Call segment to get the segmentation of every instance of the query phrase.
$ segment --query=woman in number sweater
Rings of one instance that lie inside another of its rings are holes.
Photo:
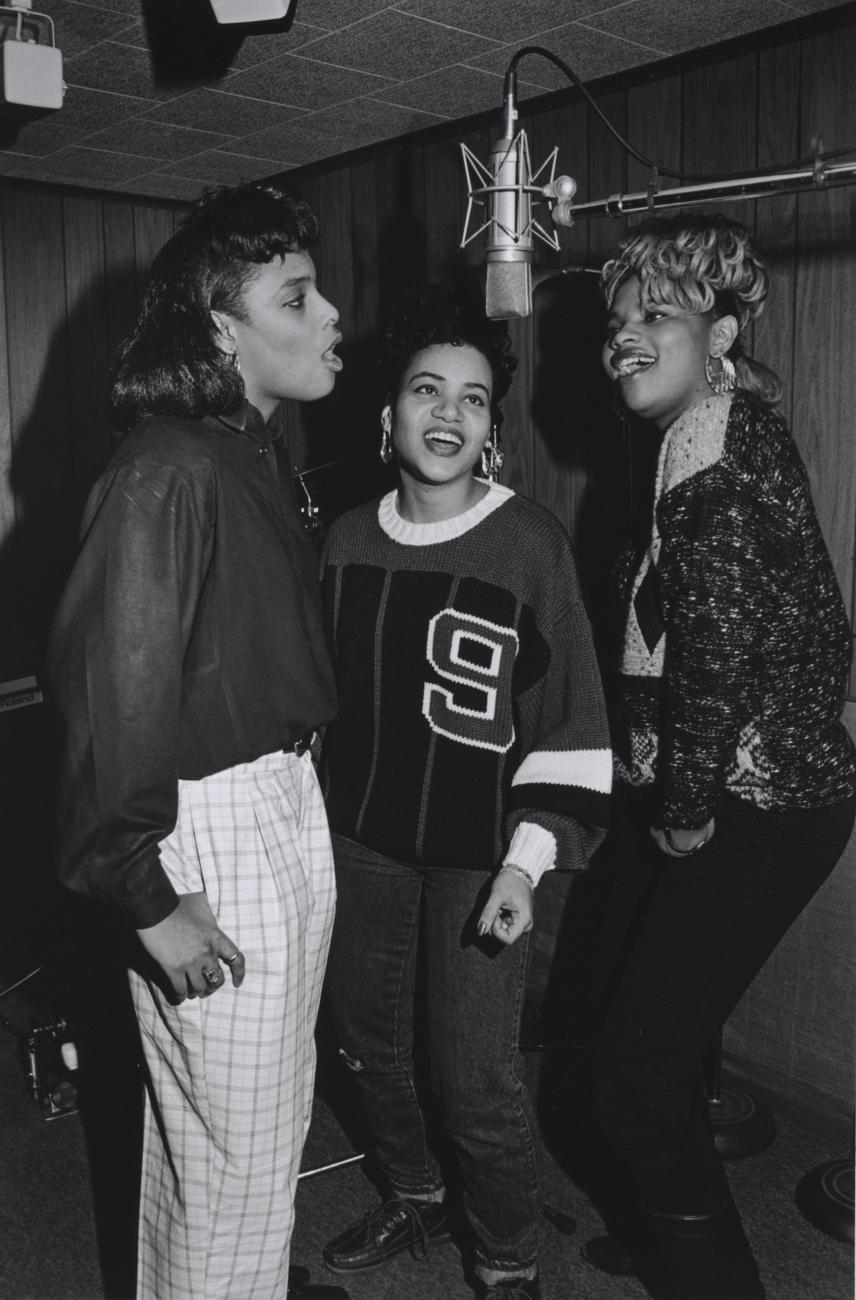
[[[468,311],[447,286],[437,286],[403,309],[385,339],[386,392],[381,456],[397,461],[401,485],[379,501],[352,511],[334,523],[323,555],[326,615],[337,666],[341,711],[326,740],[326,788],[336,859],[339,902],[328,979],[336,1032],[364,1104],[390,1197],[327,1244],[327,1266],[343,1273],[373,1268],[409,1248],[449,1239],[443,1177],[427,1136],[411,1054],[417,967],[423,972],[431,1080],[455,1154],[474,1243],[477,1294],[487,1300],[539,1297],[535,1137],[517,1049],[535,889],[545,870],[585,868],[605,825],[612,765],[601,685],[567,534],[549,513],[494,481],[499,455],[494,424],[514,366],[504,328]]]

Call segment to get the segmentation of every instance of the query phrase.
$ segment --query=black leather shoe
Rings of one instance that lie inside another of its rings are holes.
[[[342,1287],[322,1283],[318,1284],[311,1283],[309,1270],[303,1266],[297,1265],[289,1269],[287,1300],[349,1300],[349,1293]]]
[[[408,1200],[396,1197],[377,1206],[327,1244],[322,1253],[328,1268],[335,1272],[354,1272],[373,1269],[408,1249],[416,1257],[425,1258],[430,1245],[449,1241],[451,1237],[443,1203]]]
[[[581,1257],[599,1270],[614,1276],[634,1276],[636,1272],[632,1257],[625,1247],[613,1236],[604,1236],[589,1240],[580,1249]]]

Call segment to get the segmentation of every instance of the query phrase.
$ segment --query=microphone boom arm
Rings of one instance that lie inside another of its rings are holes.
[[[693,176],[666,167],[637,151],[614,127],[568,64],[542,46],[524,46],[513,55],[503,82],[503,136],[494,146],[489,167],[482,163],[462,141],[461,148],[469,195],[461,249],[486,230],[489,234],[488,261],[493,255],[504,261],[531,260],[533,235],[557,252],[560,247],[555,226],[571,227],[577,219],[602,216],[616,217],[724,200],[732,201],[824,189],[856,183],[856,162],[832,163],[827,159],[856,151],[852,146],[824,156],[820,136],[812,140],[813,159],[769,169],[766,173]],[[568,176],[555,176],[558,145],[533,175],[525,131],[517,126],[517,65],[523,56],[536,54],[545,57],[567,75],[628,154],[652,169],[652,177],[645,191],[615,194],[606,198],[575,205],[576,182]],[[543,201],[547,204],[553,227],[551,233],[531,216],[531,204]],[[665,190],[659,187],[662,174],[685,183]],[[473,229],[477,206],[488,211],[484,221]],[[527,213],[525,219],[510,225],[507,214]],[[547,183],[536,183],[548,166],[551,171]]]
[[[553,223],[566,227],[572,226],[577,219],[605,216],[617,218],[636,213],[722,201],[748,200],[784,194],[819,190],[856,183],[856,162],[784,170],[774,174],[749,174],[725,180],[661,190],[615,194],[606,198],[580,204],[558,203],[552,211]]]

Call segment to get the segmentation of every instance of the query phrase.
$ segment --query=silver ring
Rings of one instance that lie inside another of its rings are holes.
[[[223,957],[222,960],[226,962],[229,966],[230,965],[239,959],[241,955],[240,952],[236,952],[236,953],[229,957]]]
[[[203,978],[210,984],[214,984],[219,983],[222,976],[222,972],[219,966],[205,969],[202,970]]]

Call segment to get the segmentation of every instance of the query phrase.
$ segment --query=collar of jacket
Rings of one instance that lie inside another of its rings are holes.
[[[236,411],[209,417],[216,422],[236,432],[246,435],[261,445],[269,448],[281,439],[280,430],[266,424],[260,412],[249,401],[244,401]]]

